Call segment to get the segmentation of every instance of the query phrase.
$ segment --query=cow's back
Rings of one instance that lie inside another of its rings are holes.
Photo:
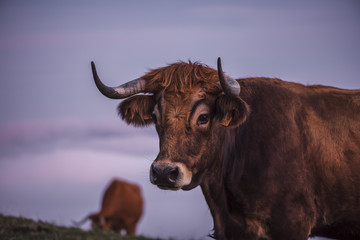
[[[114,179],[111,183],[107,189],[104,194],[101,213],[105,216],[114,216],[118,218],[130,218],[136,222],[141,216],[143,208],[143,201],[140,187],[134,184],[128,183],[122,180]]]

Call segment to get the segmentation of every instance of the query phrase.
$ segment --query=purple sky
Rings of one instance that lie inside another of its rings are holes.
[[[255,0],[221,2],[217,1],[88,1],[32,1],[2,0],[0,6],[0,212],[23,215],[66,224],[98,209],[101,192],[111,178],[117,176],[142,184],[147,203],[147,210],[141,223],[140,232],[154,236],[183,238],[183,236],[200,238],[208,234],[212,226],[210,216],[199,189],[189,192],[164,192],[150,185],[148,178],[148,169],[158,150],[157,136],[153,128],[137,129],[127,126],[118,119],[116,111],[117,101],[107,99],[98,92],[93,83],[90,68],[90,61],[95,60],[100,75],[107,84],[116,85],[143,75],[148,70],[180,60],[199,61],[214,68],[218,57],[222,57],[224,71],[232,77],[250,77],[261,76],[276,77],[305,84],[322,84],[345,88],[360,88],[360,3],[356,0],[259,1]]]

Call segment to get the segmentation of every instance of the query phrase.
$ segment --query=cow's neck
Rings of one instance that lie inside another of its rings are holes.
[[[234,165],[234,162],[237,156],[233,154],[236,143],[240,139],[235,139],[235,135],[236,129],[226,129],[223,136],[220,136],[223,144],[216,152],[218,154],[213,154],[211,160],[214,163],[205,178],[201,185],[202,191],[209,207],[214,221],[214,235],[216,239],[227,239],[227,233],[233,233],[239,231],[243,225],[239,220],[235,213],[230,210],[231,206],[228,205],[228,199],[230,189],[227,186],[226,176],[229,174],[225,169],[229,169],[229,165]]]

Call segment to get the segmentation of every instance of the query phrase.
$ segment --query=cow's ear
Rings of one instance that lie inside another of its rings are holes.
[[[233,98],[235,97],[230,97],[226,95],[222,95],[217,98],[216,103],[216,118],[219,123],[220,124],[226,127],[236,127],[240,125],[245,122],[250,112],[250,110],[249,105],[245,102],[239,97]]]
[[[155,97],[148,95],[136,95],[128,98],[119,104],[118,108],[118,112],[122,119],[126,121],[129,124],[136,126],[146,126],[154,122],[152,118],[152,114],[155,104]]]

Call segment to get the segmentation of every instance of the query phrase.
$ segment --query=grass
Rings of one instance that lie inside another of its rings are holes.
[[[20,217],[5,216],[0,213],[0,239],[3,240],[101,240],[161,240],[159,239],[149,238],[142,236],[121,236],[118,234],[111,232],[107,232],[105,233],[99,230],[84,231],[78,228],[73,227],[69,227],[57,226],[53,224],[40,221],[33,221],[33,220]]]

